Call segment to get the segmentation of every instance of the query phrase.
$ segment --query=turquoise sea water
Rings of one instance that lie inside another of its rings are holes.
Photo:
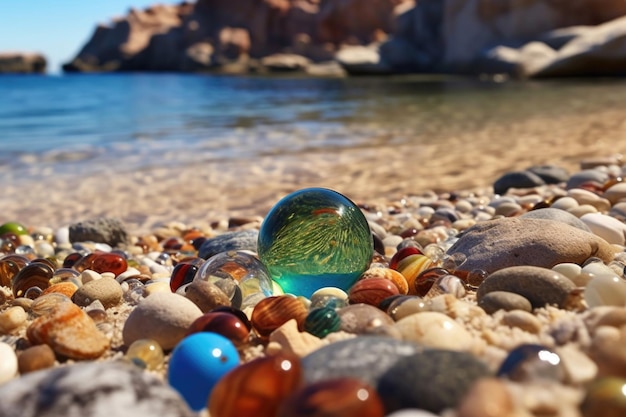
[[[436,134],[472,129],[494,121],[505,122],[538,114],[553,115],[574,112],[591,112],[608,107],[626,107],[626,80],[563,80],[527,83],[515,82],[506,83],[452,78],[422,77],[330,79],[238,77],[172,74],[77,74],[61,76],[0,76],[0,171],[24,169],[24,176],[33,164],[47,164],[49,173],[69,168],[89,170],[104,165],[133,163],[137,165],[180,164],[202,160],[253,157],[257,155],[312,152],[357,146],[384,146],[405,142],[428,142]],[[390,137],[389,142],[381,143],[381,137]]]

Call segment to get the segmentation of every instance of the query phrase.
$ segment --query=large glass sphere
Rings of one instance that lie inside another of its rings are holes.
[[[331,190],[320,188],[310,188],[297,191],[283,198],[270,210],[261,227],[258,240],[258,253],[261,260],[284,292],[309,297],[319,288],[328,287],[337,287],[347,291],[368,267],[373,253],[373,242],[369,226],[363,214],[355,204],[343,195]]]

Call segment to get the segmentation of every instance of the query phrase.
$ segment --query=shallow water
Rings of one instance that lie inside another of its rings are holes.
[[[151,166],[175,167],[182,164],[233,159],[237,160],[266,155],[304,154],[330,150],[429,143],[439,138],[479,129],[489,124],[504,124],[535,116],[554,117],[580,112],[586,114],[608,108],[626,108],[626,81],[605,79],[499,83],[458,78],[416,77],[317,79],[291,77],[240,77],[170,74],[77,74],[60,76],[0,76],[0,167],[0,179],[34,179],[38,176],[59,173],[85,174],[104,169],[133,170]]]

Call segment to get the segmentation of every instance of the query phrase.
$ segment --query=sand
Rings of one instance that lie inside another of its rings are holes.
[[[99,216],[121,217],[132,233],[144,233],[166,221],[179,221],[191,226],[204,226],[212,222],[239,216],[264,216],[273,204],[288,193],[302,187],[319,186],[332,188],[359,202],[390,201],[429,190],[450,191],[490,187],[499,176],[506,172],[540,164],[555,164],[573,172],[579,169],[580,160],[626,154],[626,120],[623,109],[611,108],[596,113],[570,114],[556,117],[534,116],[528,119],[511,123],[491,123],[466,131],[433,133],[427,144],[410,144],[393,145],[393,133],[373,140],[374,145],[290,154],[268,155],[247,159],[193,163],[173,168],[156,166],[136,170],[131,166],[112,165],[99,173],[86,175],[66,174],[46,175],[42,169],[34,179],[25,180],[5,175],[0,202],[0,222],[16,220],[31,227],[46,226],[57,227]]]

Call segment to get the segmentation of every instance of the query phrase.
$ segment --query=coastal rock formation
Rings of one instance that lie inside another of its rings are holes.
[[[410,65],[399,69],[412,72],[480,73],[504,73],[524,77],[538,77],[572,75],[605,75],[625,73],[624,56],[626,52],[623,38],[626,31],[626,20],[618,19],[626,14],[626,2],[615,0],[579,0],[573,1],[555,0],[505,0],[501,1],[481,0],[419,0],[416,6],[405,11],[398,18],[395,31],[389,42],[393,44],[407,44],[414,49],[417,57]],[[381,47],[381,62],[393,62],[397,59]]]
[[[4,53],[0,53],[0,74],[5,73],[45,73],[47,62],[45,57],[43,55],[34,53],[8,52]]]
[[[330,61],[342,45],[363,45],[384,40],[392,29],[395,5],[411,0],[198,0],[197,3],[184,2],[177,5],[156,5],[143,10],[131,9],[127,16],[113,19],[110,25],[99,25],[92,37],[73,60],[62,67],[66,71],[134,71],[138,70],[177,71],[221,70],[228,72],[243,72],[266,69],[259,59],[276,54],[300,55],[312,62]],[[278,70],[283,71],[290,69],[301,70],[304,65],[279,65]]]
[[[337,74],[337,66],[352,74],[381,74],[431,72],[474,74],[506,74],[517,77],[544,77],[590,75],[623,75],[626,71],[626,2],[618,0],[261,0],[199,0],[195,3],[184,2],[177,5],[156,5],[143,10],[131,9],[127,16],[113,19],[110,25],[101,25],[74,59],[63,66],[65,71],[214,71],[233,73],[288,71]],[[337,64],[333,67],[316,65],[329,60]]]

